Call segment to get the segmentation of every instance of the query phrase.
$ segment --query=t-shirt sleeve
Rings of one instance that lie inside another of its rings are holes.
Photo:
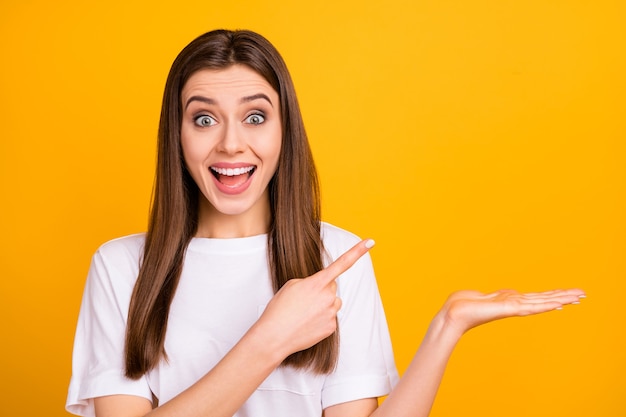
[[[342,307],[338,315],[340,338],[339,360],[335,371],[327,377],[322,393],[322,402],[323,408],[345,402],[387,395],[399,380],[396,368],[386,319],[376,281],[370,256],[366,254],[349,270],[338,278],[338,295],[342,300]],[[346,250],[358,241],[355,237],[354,240],[346,243],[341,252]],[[335,253],[334,259],[342,253]]]
[[[137,380],[128,379],[124,375],[124,346],[127,311],[138,267],[129,254],[127,248],[115,248],[121,244],[110,244],[106,249],[101,248],[93,257],[85,287],[79,315],[73,350],[72,373],[66,405],[66,410],[71,413],[83,416],[95,416],[93,399],[102,396],[120,394],[140,396],[152,400],[152,395],[145,376]]]

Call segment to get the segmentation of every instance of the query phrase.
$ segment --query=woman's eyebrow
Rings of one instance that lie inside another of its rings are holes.
[[[191,96],[187,101],[185,105],[186,110],[190,103],[194,101],[198,101],[202,102],[206,104],[212,105],[216,104],[216,101],[210,98],[205,97],[201,96]]]
[[[273,108],[273,104],[270,99],[267,95],[262,93],[258,93],[253,95],[244,97],[240,100],[242,104],[243,103],[253,101],[259,99],[263,99],[267,101]]]

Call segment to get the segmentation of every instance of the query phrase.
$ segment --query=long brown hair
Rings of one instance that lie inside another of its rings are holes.
[[[293,84],[285,63],[278,52],[265,38],[251,31],[236,31],[216,30],[200,36],[183,49],[173,63],[165,87],[158,134],[157,168],[149,223],[141,265],[130,303],[126,335],[125,355],[126,377],[136,379],[152,369],[166,356],[164,346],[169,310],[182,270],[186,249],[197,228],[199,193],[198,188],[186,169],[181,151],[180,138],[182,114],[181,91],[190,76],[200,69],[223,69],[235,64],[246,65],[264,77],[280,96],[282,142],[277,171],[268,185],[272,218],[268,238],[268,259],[274,291],[278,291],[289,279],[309,276],[322,268],[322,244],[320,234],[320,209],[318,180]],[[324,373],[332,372],[338,356],[338,336],[336,332],[312,347],[289,356],[282,364]]]

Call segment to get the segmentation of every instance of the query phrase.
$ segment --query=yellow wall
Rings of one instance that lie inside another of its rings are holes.
[[[153,174],[155,139],[161,93],[168,68],[177,52],[196,35],[215,27],[248,28],[264,33],[281,50],[293,73],[321,176],[325,219],[378,242],[373,254],[400,370],[404,371],[430,319],[450,291],[462,288],[489,290],[506,287],[528,290],[581,286],[589,293],[583,304],[538,317],[502,321],[468,333],[454,354],[432,416],[625,416],[626,320],[622,299],[626,289],[626,161],[625,8],[622,1],[483,0],[473,1],[312,1],[303,6],[294,1],[109,1],[97,3],[78,1],[3,1],[0,5],[0,263],[1,368],[0,416],[63,416],[75,322],[90,257],[99,244],[114,237],[144,230]]]

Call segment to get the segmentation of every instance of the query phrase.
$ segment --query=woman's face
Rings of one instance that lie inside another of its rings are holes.
[[[206,205],[213,217],[225,217],[230,221],[238,219],[253,223],[259,221],[266,222],[269,215],[269,200],[267,186],[276,170],[281,149],[282,132],[278,94],[265,79],[249,67],[242,65],[234,65],[225,69],[215,70],[201,70],[193,74],[186,83],[181,94],[183,111],[181,129],[181,143],[186,166],[206,201],[201,202],[201,217],[203,212],[202,204]],[[202,216],[199,220],[202,227]]]

